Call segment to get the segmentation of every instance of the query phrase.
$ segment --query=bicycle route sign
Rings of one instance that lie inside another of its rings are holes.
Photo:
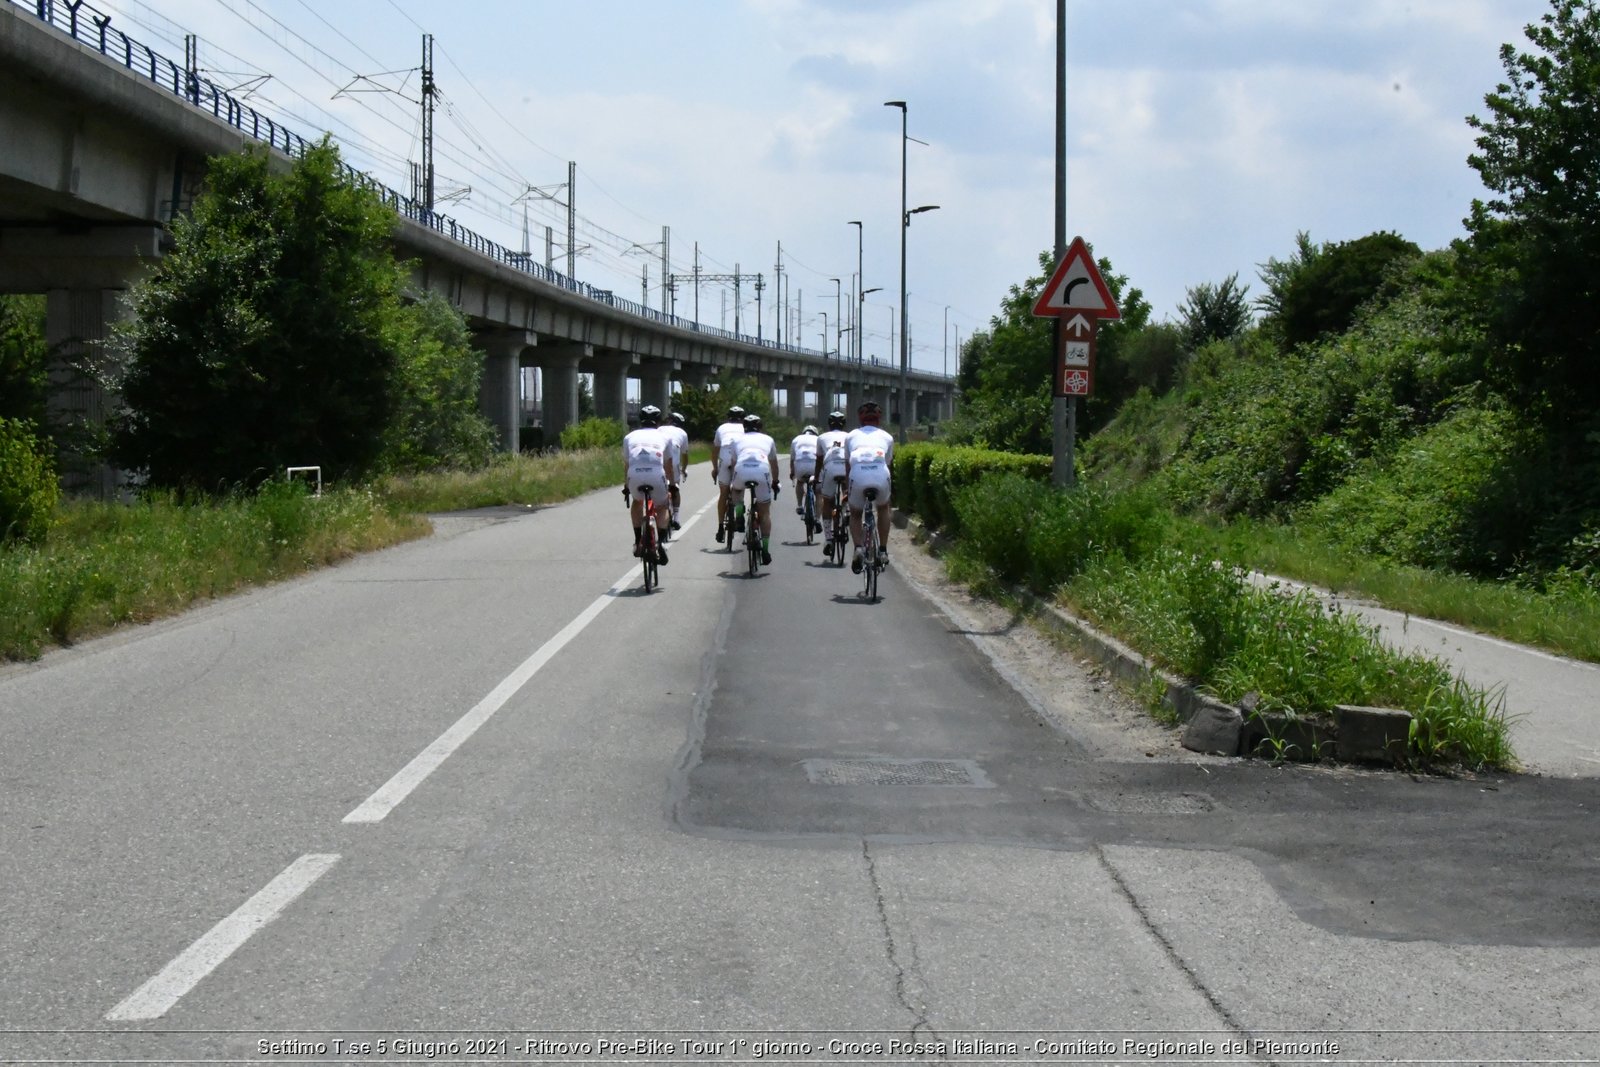
[[[1095,342],[1100,319],[1120,320],[1120,310],[1082,238],[1076,237],[1041,291],[1033,307],[1033,316],[1057,319],[1054,395],[1058,397],[1087,396],[1092,394],[1095,360]]]

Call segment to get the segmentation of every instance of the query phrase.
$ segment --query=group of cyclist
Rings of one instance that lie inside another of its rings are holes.
[[[875,551],[880,567],[888,564],[889,511],[894,438],[881,428],[882,409],[876,402],[866,401],[857,408],[859,427],[847,432],[844,412],[830,412],[826,433],[809,424],[789,445],[789,475],[796,497],[796,513],[804,518],[806,486],[814,485],[821,503],[821,521],[810,532],[824,533],[824,555],[830,559],[844,547],[835,542],[836,526],[847,518],[834,512],[834,487],[844,484],[855,573],[861,573],[865,551]],[[750,521],[759,523],[762,563],[770,566],[771,506],[781,488],[776,441],[763,431],[762,416],[735,405],[728,409],[726,421],[716,428],[711,447],[718,490],[716,542],[723,543]],[[659,535],[656,563],[666,565],[669,531],[679,529],[680,485],[686,473],[688,444],[684,415],[672,411],[665,426],[660,408],[647,404],[640,412],[639,428],[627,434],[622,445],[627,474],[623,494],[630,495],[635,557],[642,553],[646,486],[660,505],[654,510]],[[863,546],[863,511],[868,505],[868,490],[875,490],[877,546]],[[744,516],[734,494],[754,482],[755,516]]]

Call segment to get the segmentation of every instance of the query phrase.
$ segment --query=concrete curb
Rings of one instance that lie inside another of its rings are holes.
[[[1119,681],[1135,691],[1161,687],[1161,701],[1184,725],[1182,745],[1193,751],[1222,756],[1253,756],[1296,761],[1331,759],[1347,762],[1403,765],[1407,753],[1412,715],[1402,710],[1338,705],[1331,717],[1304,717],[1256,710],[1252,694],[1235,707],[1197,690],[1191,683],[1158,667],[1142,654],[1084,620],[1025,590],[1013,588],[1009,591],[1053,631],[1068,640]],[[917,519],[896,509],[893,522],[938,557],[949,548],[952,539],[928,529]]]

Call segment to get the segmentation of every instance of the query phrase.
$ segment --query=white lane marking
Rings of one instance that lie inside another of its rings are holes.
[[[637,565],[632,565],[626,573],[560,631],[546,642],[496,686],[492,691],[381,787],[342,819],[343,823],[375,823],[383,819],[481,727],[553,657],[585,628],[621,591],[641,576]],[[716,502],[714,497],[687,521],[681,523],[680,537]]]
[[[144,1021],[159,1018],[260,929],[276,917],[341,858],[336,854],[307,854],[299,858],[230,915],[222,920],[164,968],[111,1010],[104,1018],[109,1021]]]

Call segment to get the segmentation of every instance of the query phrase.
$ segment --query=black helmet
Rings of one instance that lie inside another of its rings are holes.
[[[646,405],[640,409],[639,417],[641,426],[652,427],[659,427],[662,412],[660,408],[653,405]]]
[[[803,429],[801,433],[815,436],[819,432],[816,426],[807,424]]]
[[[846,417],[844,413],[838,410],[831,412],[828,416],[828,425],[830,429],[844,429],[846,424]]]
[[[748,431],[758,431],[762,429],[762,419],[760,415],[752,412],[743,416],[743,422],[744,428]]]
[[[686,419],[684,415],[678,411],[672,411],[669,416],[670,420],[674,425],[681,426],[685,425]]]
[[[734,405],[729,408],[727,415],[729,421],[734,422],[741,421],[745,414],[745,410],[742,406]]]
[[[881,407],[876,401],[866,400],[859,405],[857,411],[858,417],[863,424],[878,425],[881,420]]]

